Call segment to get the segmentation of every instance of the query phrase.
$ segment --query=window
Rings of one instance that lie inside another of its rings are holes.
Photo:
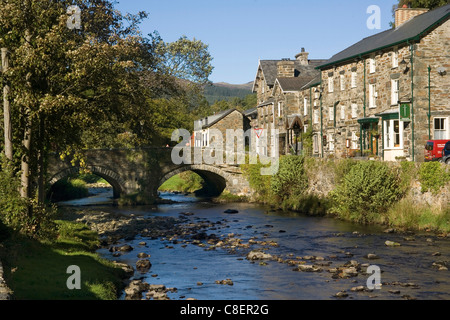
[[[352,104],[352,118],[357,118],[358,116],[358,105],[356,104]]]
[[[330,121],[334,121],[335,117],[334,116],[334,107],[329,107],[329,119]]]
[[[399,100],[399,80],[391,80],[391,105],[397,105]]]
[[[351,86],[352,88],[356,88],[357,86],[357,72],[355,71],[353,71],[351,77]]]
[[[281,117],[282,115],[282,102],[278,102],[278,117]]]
[[[385,149],[403,149],[403,127],[404,127],[403,123],[398,120],[387,120],[385,121],[384,122],[384,145]]]
[[[447,118],[435,118],[434,121],[434,139],[436,140],[440,140],[447,139],[448,135],[447,124]]]
[[[261,85],[261,93],[264,94],[265,92],[265,86],[263,82]]]
[[[373,54],[369,59],[369,72],[371,73],[375,73],[376,71],[376,64],[375,57]]]
[[[304,114],[305,116],[308,115],[308,99],[306,98],[304,98]]]
[[[344,75],[340,75],[340,87],[341,91],[345,91],[345,77]]]
[[[335,147],[334,134],[329,133],[327,139],[328,137],[328,143],[329,149],[330,151],[334,151],[335,149]]]
[[[334,77],[329,77],[328,80],[328,92],[330,93],[334,92]]]
[[[399,64],[399,58],[398,49],[396,48],[394,48],[394,50],[392,54],[392,68],[397,68]]]
[[[376,101],[377,97],[376,86],[375,84],[370,84],[369,87],[369,108],[376,108]]]
[[[359,139],[358,138],[357,133],[355,130],[353,133],[352,131],[352,136],[351,149],[356,150],[358,149],[358,143]]]
[[[315,109],[317,110],[314,110],[314,124],[318,124],[319,122],[319,110]]]
[[[313,139],[313,143],[314,153],[317,153],[315,154],[319,153],[319,142],[318,135],[314,135]]]
[[[345,106],[341,106],[341,120],[345,120],[346,108]]]

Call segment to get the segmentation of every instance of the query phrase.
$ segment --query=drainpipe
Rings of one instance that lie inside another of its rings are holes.
[[[323,137],[323,90],[322,75],[322,71],[321,69],[320,76],[320,103],[321,121],[321,157],[324,158],[324,154]]]
[[[428,110],[429,108],[428,115],[428,126],[429,140],[431,140],[431,66],[428,66],[428,105]]]
[[[414,126],[415,122],[414,109],[414,44],[413,42],[410,46],[411,56],[411,107],[412,135],[412,157],[413,163],[415,160],[415,139]]]
[[[366,79],[366,59],[364,59],[364,95],[363,114],[364,119],[366,116]],[[360,124],[361,128],[360,129],[360,140],[361,156],[363,156],[363,152],[365,147],[365,131],[364,134],[364,138],[363,135],[363,126],[364,125]]]

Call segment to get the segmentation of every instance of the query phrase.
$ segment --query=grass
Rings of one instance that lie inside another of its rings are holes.
[[[171,192],[175,191],[180,192],[192,193],[203,188],[203,182],[202,178],[193,172],[185,172],[168,179],[159,189],[159,191],[167,191]]]
[[[114,300],[118,298],[118,293],[122,286],[123,271],[115,266],[109,261],[100,257],[95,251],[99,243],[98,235],[81,224],[64,221],[56,221],[58,228],[58,238],[53,241],[37,241],[15,235],[5,242],[6,252],[2,258],[4,265],[6,280],[8,284],[14,292],[14,298],[18,300]],[[73,264],[81,268],[81,290],[68,290],[67,281],[72,274],[67,274],[67,268]]]

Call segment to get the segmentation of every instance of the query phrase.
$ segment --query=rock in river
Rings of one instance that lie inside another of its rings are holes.
[[[240,211],[233,209],[228,209],[224,211],[224,213],[231,214],[236,214]]]
[[[142,273],[148,272],[151,266],[152,265],[148,259],[141,259],[143,260],[138,260],[136,263],[136,269]]]
[[[255,250],[248,253],[247,258],[249,260],[262,260],[271,259],[273,258],[272,255],[268,254],[258,251]]]
[[[391,241],[389,241],[389,240],[385,242],[385,245],[388,246],[392,247],[399,246],[400,246],[400,243],[395,242]]]

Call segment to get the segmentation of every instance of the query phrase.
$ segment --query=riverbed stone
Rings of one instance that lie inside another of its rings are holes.
[[[390,247],[394,247],[401,246],[401,244],[396,242],[387,240],[386,242],[385,240],[385,245]]]
[[[272,259],[273,257],[272,255],[258,251],[252,251],[248,253],[247,258],[247,259],[252,261],[257,260],[265,260]]]
[[[136,268],[139,272],[144,273],[148,272],[152,265],[150,261],[147,259],[141,259],[136,262]]]

